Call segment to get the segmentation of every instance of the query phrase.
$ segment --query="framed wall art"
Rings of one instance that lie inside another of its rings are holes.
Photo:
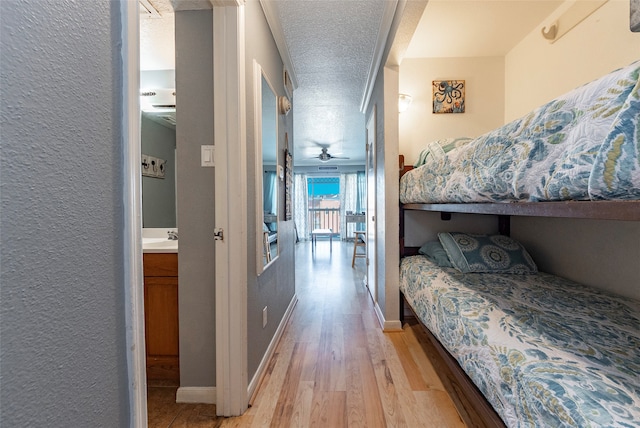
[[[435,80],[432,82],[433,94],[433,113],[465,113],[465,80]]]

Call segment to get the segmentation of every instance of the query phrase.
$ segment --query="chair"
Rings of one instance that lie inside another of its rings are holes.
[[[272,257],[271,252],[270,239],[269,232],[263,232],[263,240],[264,250],[265,262],[268,263],[271,261]]]
[[[366,232],[357,230],[354,233],[354,244],[352,262],[352,268],[356,267],[355,266],[355,258],[366,258]],[[363,247],[365,251],[364,253],[358,253],[357,248],[359,247]]]

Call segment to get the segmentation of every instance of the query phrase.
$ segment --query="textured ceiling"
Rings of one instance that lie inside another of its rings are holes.
[[[328,147],[329,154],[351,158],[347,160],[331,160],[328,164],[364,164],[365,118],[360,109],[367,90],[367,81],[375,62],[381,40],[385,40],[390,25],[389,10],[395,8],[396,0],[262,0],[261,2],[280,48],[290,57],[284,60],[290,64],[297,84],[293,100],[295,161],[296,165],[322,165],[317,159],[322,147]],[[503,56],[538,25],[561,4],[561,0],[430,0],[404,55],[405,58]],[[150,57],[145,60],[145,69],[159,69],[172,68],[174,53],[168,40],[154,42],[152,34],[172,34],[168,25],[161,31],[161,23],[147,23],[141,31],[142,52]],[[165,18],[173,21],[173,15],[167,12],[170,8],[206,7],[209,0],[149,0]]]
[[[365,130],[365,118],[360,109],[367,85],[367,78],[374,62],[378,33],[388,31],[388,24],[384,21],[385,0],[313,1],[305,0],[263,1],[263,7],[269,8],[278,22],[285,40],[298,86],[293,97],[295,165],[317,165],[321,163],[315,158],[320,154],[322,147],[327,147],[331,155],[351,158],[347,160],[330,160],[331,164],[364,164]]]
[[[140,21],[140,66],[141,70],[175,70],[175,30],[174,17],[173,13],[163,12],[160,19],[144,17]],[[158,5],[153,4],[155,8]]]

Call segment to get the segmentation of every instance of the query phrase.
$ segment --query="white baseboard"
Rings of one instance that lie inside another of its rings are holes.
[[[247,390],[250,404],[256,390],[260,383],[269,362],[274,353],[278,343],[283,334],[285,328],[296,304],[298,300],[296,295],[294,294],[284,315],[260,363],[258,368],[249,385]]]
[[[383,331],[386,332],[398,332],[402,331],[402,326],[401,321],[397,320],[395,321],[385,321],[383,325]]]
[[[381,326],[384,332],[402,331],[402,325],[399,320],[393,321],[389,321],[385,320],[384,316],[377,302],[376,302],[374,307],[376,315]]]
[[[177,391],[176,398],[176,403],[195,403],[216,404],[216,387],[179,387]]]
[[[378,304],[378,302],[374,302],[374,310],[378,320],[381,327],[384,327],[385,321],[384,316]]]

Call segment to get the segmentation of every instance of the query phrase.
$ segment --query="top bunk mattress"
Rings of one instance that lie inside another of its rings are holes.
[[[440,268],[422,256],[405,257],[401,263],[400,289],[418,317],[457,361],[509,427],[640,427],[640,302],[601,291],[549,274],[523,275],[478,273],[463,274],[452,268]]]
[[[640,91],[639,87],[640,61],[567,93],[521,118],[472,140],[446,153],[442,150],[431,150],[428,155],[422,154],[425,164],[402,176],[400,184],[400,199],[402,203],[448,203],[581,200],[640,200]]]

